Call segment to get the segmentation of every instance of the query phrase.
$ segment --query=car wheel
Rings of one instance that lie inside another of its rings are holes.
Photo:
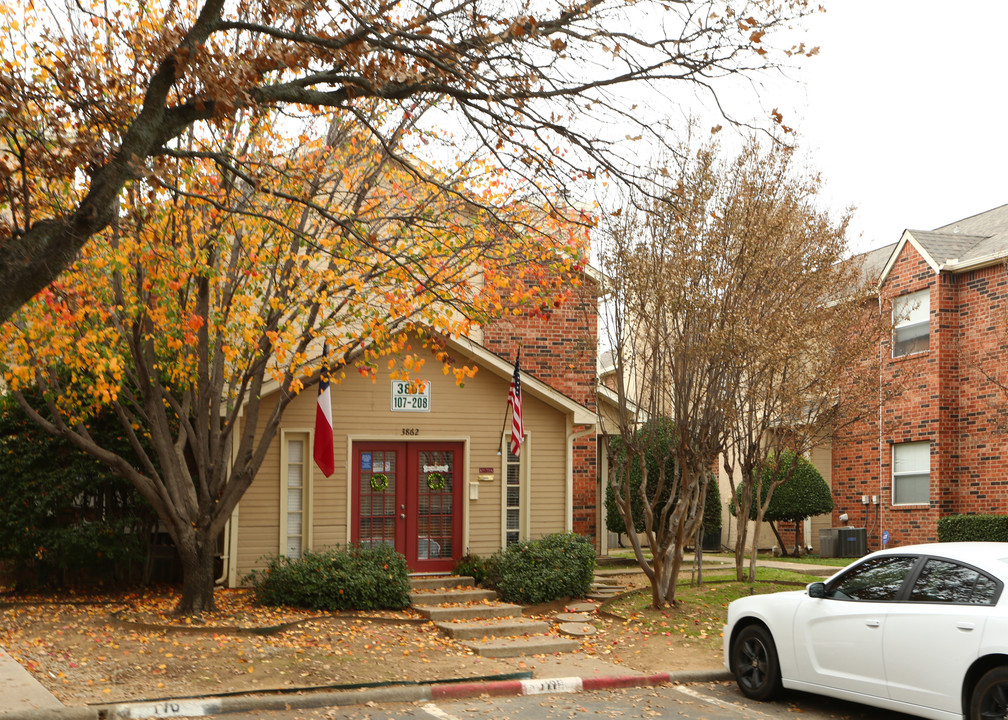
[[[991,669],[982,676],[974,688],[971,699],[969,716],[970,720],[987,720],[996,718],[1002,720],[1008,716],[1008,667],[1001,666]]]
[[[772,637],[767,629],[761,625],[753,624],[742,629],[735,638],[732,644],[731,665],[738,685],[743,694],[751,699],[768,700],[777,696],[782,688],[778,658]]]

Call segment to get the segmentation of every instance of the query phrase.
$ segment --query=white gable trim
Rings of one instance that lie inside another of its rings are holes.
[[[940,272],[942,268],[920,244],[913,236],[911,230],[904,230],[899,242],[891,255],[878,280],[878,285],[880,288],[887,278],[906,244],[910,244],[921,256],[933,270],[936,274]]]
[[[571,415],[574,425],[596,425],[597,415],[592,411],[556,390],[549,385],[523,372],[522,383],[522,391],[542,401],[548,405],[566,414]],[[474,361],[482,368],[495,375],[510,381],[514,368],[512,363],[491,352],[481,345],[467,338],[447,339],[447,346],[464,354]],[[265,396],[277,392],[281,385],[273,379],[263,384],[261,395]],[[243,400],[239,416],[243,415],[247,400]]]

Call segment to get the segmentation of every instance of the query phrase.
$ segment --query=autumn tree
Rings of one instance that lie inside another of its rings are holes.
[[[270,116],[250,116],[209,137],[189,136],[185,161],[166,160],[157,182],[132,184],[114,221],[68,270],[3,326],[5,378],[21,404],[37,423],[109,465],[133,484],[153,508],[176,545],[184,574],[178,613],[212,611],[216,542],[242,495],[254,479],[277,432],[285,408],[305,384],[317,380],[323,343],[327,344],[334,383],[350,371],[373,375],[378,361],[390,363],[396,376],[408,379],[422,364],[420,348],[407,345],[418,335],[461,383],[473,370],[453,365],[439,344],[439,338],[464,334],[508,306],[520,307],[541,301],[560,302],[583,262],[585,233],[559,216],[521,204],[514,195],[492,216],[467,198],[498,194],[497,174],[472,163],[449,172],[405,164],[355,126],[333,122],[327,137],[282,150]],[[88,431],[88,418],[110,405],[138,460],[133,460]],[[30,385],[42,388],[46,407],[37,409],[20,390]],[[507,281],[517,267],[532,280],[533,290]],[[240,168],[227,161],[235,155],[249,158]],[[386,122],[376,110],[368,122]]]
[[[667,191],[647,212],[612,222],[603,266],[613,288],[609,328],[616,361],[622,442],[633,429],[633,407],[673,417],[679,436],[673,452],[682,472],[678,493],[690,501],[682,506],[644,507],[653,559],[651,573],[656,606],[674,599],[673,588],[684,541],[695,535],[706,489],[704,478],[722,464],[742,508],[736,550],[737,573],[741,576],[754,473],[769,458],[789,457],[776,449],[802,453],[845,417],[845,407],[837,401],[840,387],[852,389],[868,375],[856,372],[878,340],[879,322],[864,310],[870,292],[855,266],[845,263],[845,221],[834,221],[815,205],[818,182],[794,171],[791,150],[779,144],[762,145],[753,137],[737,156],[724,160],[716,144],[705,146],[678,165],[655,173]],[[622,467],[610,478],[620,496]],[[775,468],[773,477],[785,481],[791,468]],[[755,515],[761,521],[767,505],[759,503]],[[656,572],[661,561],[669,573]]]
[[[733,342],[733,326],[723,321],[733,290],[720,284],[726,276],[716,270],[720,259],[698,253],[704,208],[694,197],[676,194],[676,182],[702,192],[701,176],[689,168],[666,170],[657,177],[677,178],[662,197],[643,212],[625,212],[609,221],[600,255],[608,293],[605,328],[614,359],[616,385],[618,442],[609,441],[609,481],[626,527],[638,527],[631,491],[639,492],[643,517],[643,537],[651,556],[647,557],[638,534],[629,536],[637,561],[651,582],[653,607],[660,608],[675,602],[675,590],[686,543],[693,541],[701,527],[707,490],[723,443],[723,418],[732,381],[728,359]],[[654,433],[638,432],[640,418],[667,417],[671,432],[658,444]],[[635,488],[632,482],[634,464],[641,468],[643,478]],[[647,456],[655,458],[658,478],[652,478]]]
[[[760,527],[776,488],[789,479],[797,466],[795,459],[829,438],[830,434],[877,412],[880,391],[877,372],[877,343],[889,326],[875,311],[875,287],[856,262],[850,260],[846,236],[847,215],[834,219],[819,204],[820,179],[797,166],[792,149],[751,140],[736,157],[710,164],[715,188],[708,206],[711,234],[732,253],[731,270],[746,284],[737,313],[742,338],[731,357],[734,392],[731,396],[722,464],[737,503],[736,576],[743,580],[742,564],[747,548],[750,552],[749,579],[754,578]],[[753,484],[763,470],[773,479],[759,498],[754,500]],[[755,521],[750,539],[746,520],[752,515]]]
[[[634,180],[615,141],[628,136],[661,145],[665,136],[657,120],[681,87],[709,97],[719,84],[756,75],[816,49],[773,42],[777,32],[817,7],[806,0],[619,1],[601,0],[534,8],[525,3],[440,3],[307,0],[142,2],[91,0],[43,3],[6,1],[0,8],[2,69],[0,83],[0,322],[72,264],[88,239],[117,222],[124,189],[153,182],[177,162],[198,162],[187,146],[190,131],[203,138],[235,117],[283,111],[298,135],[302,119],[333,113],[383,142],[389,126],[370,124],[368,106],[378,100],[405,118],[420,104],[435,101],[440,116],[432,127],[459,127],[451,157],[465,163],[474,153],[541,189],[562,192],[571,182],[605,173]],[[782,122],[776,109],[756,118],[734,112],[727,102],[717,102],[730,121]],[[640,84],[660,113],[650,113],[618,89]],[[249,157],[238,153],[219,160],[241,169]],[[295,188],[291,200],[305,199]]]

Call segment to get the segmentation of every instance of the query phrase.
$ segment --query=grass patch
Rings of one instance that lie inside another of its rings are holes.
[[[769,553],[759,553],[757,561],[768,561],[818,565],[836,567],[845,567],[859,558],[840,558],[822,557],[815,555],[804,555],[800,558],[788,557],[775,557]],[[734,563],[734,555],[730,553],[704,551],[703,555],[704,561]],[[609,548],[608,557],[636,561],[632,548]],[[686,558],[684,562],[684,567],[688,565],[692,557],[692,553],[686,553]],[[651,557],[650,549],[645,547],[642,552],[647,559]],[[746,553],[745,558],[747,564],[749,560],[750,554]]]
[[[676,589],[676,606],[658,610],[651,607],[651,588],[647,587],[631,592],[607,605],[606,609],[646,632],[670,635],[674,634],[710,642],[713,646],[719,643],[729,603],[735,599],[752,594],[761,594],[800,589],[810,582],[814,582],[822,578],[780,569],[759,567],[755,584],[735,581],[734,571],[704,572],[704,585],[698,587],[690,586],[688,571],[681,576]]]
[[[800,558],[786,557],[772,558],[766,557],[775,561],[838,567],[845,567],[859,558],[843,558],[823,557],[812,555],[807,555]]]

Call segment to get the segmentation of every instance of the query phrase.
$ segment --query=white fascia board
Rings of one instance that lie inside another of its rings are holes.
[[[957,273],[965,272],[982,268],[988,266],[1002,264],[1008,261],[1008,251],[1000,251],[965,261],[951,260],[941,266],[941,270]]]
[[[934,271],[937,275],[942,268],[920,244],[913,238],[912,231],[908,230],[904,230],[899,242],[890,257],[879,278],[878,283],[880,289],[891,271],[896,261],[907,243],[911,244]]]

